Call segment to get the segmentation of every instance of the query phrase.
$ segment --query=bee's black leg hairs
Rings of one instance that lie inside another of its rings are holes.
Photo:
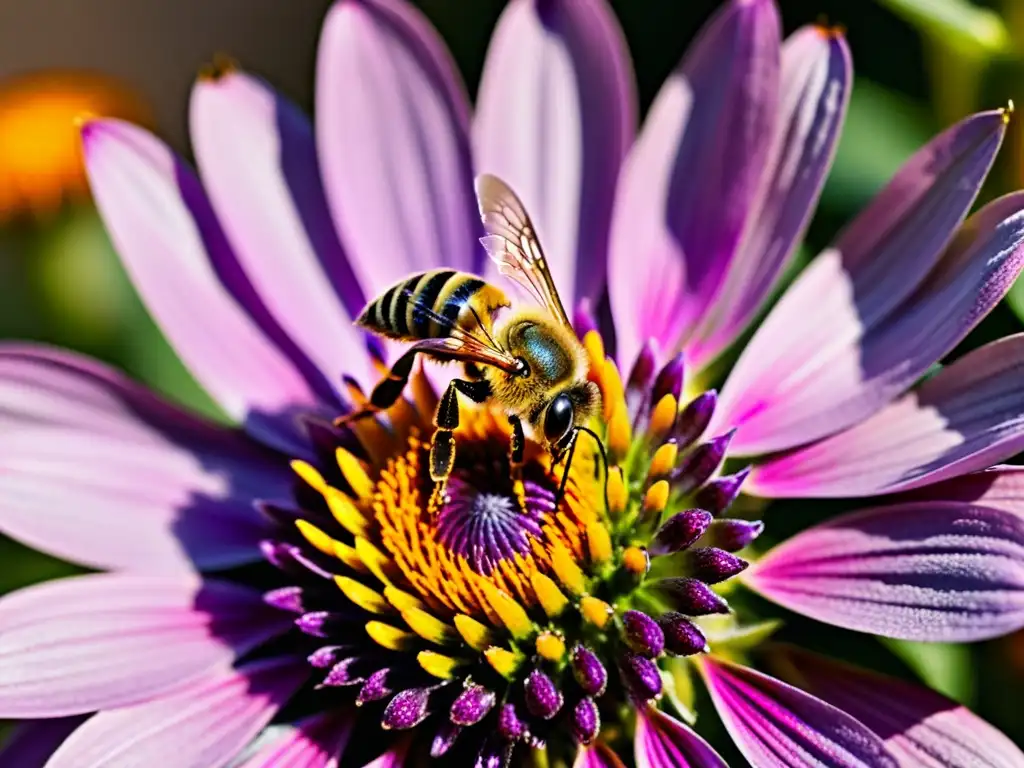
[[[524,459],[525,439],[524,431],[520,417],[513,414],[508,416],[512,431],[509,449],[510,475],[513,482],[514,492],[522,507],[525,502],[525,491],[522,479],[522,468]]]
[[[563,472],[555,502],[557,510],[563,499],[569,476],[571,466],[574,456],[579,433],[578,429],[574,430],[567,450],[567,454]]]
[[[473,401],[479,403],[485,402],[491,394],[489,385],[486,380],[470,381],[455,379],[449,384],[440,401],[434,418],[435,430],[431,443],[429,460],[431,478],[436,483],[431,504],[435,510],[443,500],[445,484],[452,470],[455,460],[455,443],[453,432],[459,425],[458,393],[462,393]]]
[[[366,417],[387,409],[396,403],[408,383],[416,356],[421,350],[413,348],[403,354],[393,365],[385,378],[375,386],[368,401],[362,408],[355,410],[336,419],[334,424],[337,426]]]

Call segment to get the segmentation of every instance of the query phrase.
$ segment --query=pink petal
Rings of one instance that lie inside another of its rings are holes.
[[[727,768],[725,761],[698,735],[687,726],[653,707],[649,707],[638,713],[634,743],[635,759],[637,768]]]
[[[283,734],[242,764],[242,768],[277,768],[285,766],[289,768],[338,768],[340,757],[351,736],[354,720],[352,713],[345,710],[336,710],[331,712],[312,716],[289,728]]]
[[[1000,465],[994,467],[960,476],[932,485],[925,486],[906,495],[912,499],[958,501],[975,503],[984,506],[1005,510],[1024,517],[1024,467],[1008,465]]]
[[[406,761],[406,756],[409,750],[410,743],[408,739],[404,739],[400,743],[367,764],[362,768],[403,768]]]
[[[163,573],[232,567],[259,559],[258,542],[267,535],[268,523],[253,508],[254,499],[280,500],[290,497],[291,479],[285,462],[237,431],[201,421],[99,363],[71,354],[31,345],[0,345],[0,530],[36,548],[91,567]]]
[[[59,717],[143,703],[205,676],[212,667],[225,664],[290,627],[287,616],[266,606],[260,593],[224,582],[201,582],[197,579],[111,574],[96,574],[44,583],[15,592],[0,600],[0,717],[19,718]]]
[[[771,0],[733,0],[710,20],[683,60],[663,86],[624,165],[613,214],[610,244],[609,289],[616,326],[619,361],[628,366],[647,339],[652,337],[662,349],[673,350],[684,340],[717,290],[725,270],[737,250],[748,216],[754,211],[772,143],[779,96],[780,31],[777,11]]]
[[[744,582],[769,599],[789,609],[836,626],[889,637],[940,642],[967,642],[1000,636],[1024,626],[1024,518],[1010,512],[961,502],[919,501],[866,510],[832,520],[799,533],[771,551],[744,574]]]
[[[855,717],[884,739],[888,750],[902,766],[928,768],[1018,768],[1024,764],[1024,753],[999,731],[964,707],[926,688],[791,647],[787,647],[779,652],[794,672],[800,686]]]
[[[838,497],[867,496],[915,488],[984,468],[1013,456],[1024,448],[1024,333],[996,341],[971,352],[865,422],[825,440],[756,466],[743,488],[749,493],[774,497]]]
[[[341,0],[332,7],[324,23],[317,67],[316,130],[325,186],[332,211],[366,296],[374,296],[410,273],[440,266],[476,271],[481,259],[467,135],[469,107],[456,71],[439,37],[415,8],[398,0]]]
[[[781,97],[775,146],[769,163],[768,179],[759,213],[752,217],[740,248],[729,268],[722,288],[692,341],[686,345],[687,359],[699,368],[716,358],[741,333],[767,299],[810,220],[836,149],[852,85],[852,68],[849,50],[841,33],[815,26],[801,28],[783,43],[781,63]]]
[[[711,431],[721,431],[723,425],[740,427],[731,449],[743,454],[766,453],[802,444],[838,431],[874,413],[909,386],[957,343],[999,299],[1004,281],[1020,269],[1018,247],[1024,236],[1024,223],[1017,214],[1024,204],[1019,194],[991,203],[973,219],[965,234],[944,254],[944,249],[970,207],[1005,134],[1005,115],[997,111],[972,116],[941,134],[911,158],[872,203],[794,283],[759,328],[730,375],[717,408]]]
[[[232,760],[267,723],[308,676],[309,668],[304,660],[280,659],[249,664],[237,669],[224,668],[184,687],[169,696],[135,706],[97,713],[75,731],[55,753],[47,768],[132,768],[166,765],[170,755],[176,768],[219,768]]]
[[[43,768],[53,753],[59,746],[86,718],[81,715],[62,718],[26,721],[17,724],[0,750],[0,765],[12,768]]]
[[[97,205],[131,279],[155,319],[189,369],[231,417],[239,421],[260,438],[289,449],[295,443],[295,426],[284,416],[299,407],[313,408],[318,398],[295,365],[302,365],[301,357],[278,326],[274,325],[244,279],[196,177],[164,144],[142,129],[116,120],[99,120],[88,123],[82,130],[86,166]]]
[[[368,370],[367,356],[363,351],[363,338],[351,321],[362,308],[363,297],[335,233],[320,179],[312,128],[304,115],[260,80],[240,72],[230,72],[216,79],[200,78],[193,89],[190,113],[194,152],[214,208],[246,274],[271,313],[295,342],[331,381],[340,381],[345,373],[366,377]]]
[[[611,748],[601,742],[596,742],[590,746],[579,748],[572,768],[625,768],[623,763]]]
[[[897,763],[880,738],[859,721],[823,701],[762,673],[713,657],[705,657],[699,665],[716,709],[737,746],[749,762],[759,768],[808,768],[826,765],[836,768],[896,768]]]
[[[496,175],[509,183],[527,206],[546,253],[554,280],[569,307],[582,297],[597,298],[604,286],[609,222],[618,170],[635,133],[636,99],[632,70],[623,35],[613,14],[603,0],[540,2],[533,0],[515,0],[507,6],[492,37],[481,82],[473,128],[476,170]]]

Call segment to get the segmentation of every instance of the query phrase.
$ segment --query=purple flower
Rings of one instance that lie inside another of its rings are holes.
[[[1024,491],[1019,468],[995,466],[1024,448],[1024,335],[980,348],[919,382],[999,300],[1024,266],[1024,193],[997,199],[963,223],[1005,133],[1006,110],[968,117],[926,145],[794,283],[755,331],[719,394],[693,385],[758,315],[807,225],[834,151],[853,77],[846,44],[838,31],[804,27],[783,42],[771,0],[732,0],[713,18],[666,83],[637,135],[632,74],[616,19],[599,0],[512,0],[497,26],[474,115],[441,41],[416,10],[396,0],[339,0],[327,16],[319,53],[316,126],[256,77],[228,69],[196,83],[190,113],[198,176],[155,137],[123,121],[90,121],[82,134],[94,197],[134,284],[182,359],[232,423],[206,422],[93,361],[32,345],[0,347],[0,529],[26,544],[104,572],[35,586],[0,599],[0,717],[26,721],[0,758],[4,765],[326,766],[362,762],[397,767],[429,750],[458,764],[500,765],[548,743],[584,768],[621,765],[601,729],[632,739],[638,768],[725,765],[698,732],[667,714],[677,672],[698,674],[738,749],[755,766],[1021,765],[1024,755],[988,725],[933,693],[793,649],[774,649],[786,682],[735,663],[730,642],[757,618],[732,611],[723,594],[738,582],[789,609],[852,630],[918,640],[971,641],[1024,628]],[[531,210],[557,286],[572,309],[603,404],[594,425],[613,463],[604,479],[597,450],[583,439],[561,501],[559,468],[529,444],[520,485],[511,476],[507,419],[495,408],[466,409],[447,500],[432,509],[426,451],[439,377],[417,371],[405,397],[383,417],[335,428],[333,419],[358,404],[394,351],[352,325],[365,301],[414,271],[445,267],[498,277],[485,259],[471,181],[477,171],[506,178]],[[877,497],[865,509],[804,531],[749,565],[745,556],[764,526],[728,513],[739,492],[765,497]],[[617,347],[606,356],[609,317],[590,312],[608,299]],[[381,727],[353,739],[356,716]]]

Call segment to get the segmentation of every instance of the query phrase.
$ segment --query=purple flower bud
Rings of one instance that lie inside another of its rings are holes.
[[[659,617],[658,622],[664,632],[666,650],[673,655],[686,656],[702,652],[706,652],[708,648],[705,637],[699,629],[683,615],[675,612],[668,612]]]
[[[764,531],[764,523],[758,520],[752,521],[730,518],[716,519],[710,527],[706,539],[709,545],[715,546],[727,551],[735,551],[743,549],[755,540]]]
[[[586,697],[579,701],[573,709],[570,725],[573,736],[577,742],[586,746],[595,740],[599,732],[601,723],[599,710],[597,705],[592,698]]]
[[[498,730],[503,739],[509,742],[515,742],[524,737],[527,732],[526,726],[519,717],[514,705],[510,703],[506,703],[502,707],[499,714],[498,725]]]
[[[263,598],[264,602],[273,607],[286,611],[296,613],[304,613],[305,611],[302,598],[303,592],[302,588],[298,586],[289,586],[272,590],[264,593]]]
[[[645,702],[658,697],[662,689],[662,681],[659,669],[655,662],[640,655],[627,652],[623,654],[619,661],[620,673],[624,684],[632,697],[639,702]]]
[[[686,564],[692,576],[708,584],[718,583],[734,576],[746,569],[748,565],[746,561],[721,549],[710,547],[703,547],[690,550],[687,554]]]
[[[654,377],[656,361],[655,343],[649,338],[640,351],[635,361],[628,377],[625,389],[625,397],[627,406],[631,419],[635,419],[643,406],[650,391],[651,383]]]
[[[450,708],[450,721],[458,725],[465,726],[475,725],[480,722],[494,706],[496,702],[496,696],[493,692],[479,685],[472,685],[467,688],[455,699]]]
[[[736,430],[734,429],[722,435],[718,436],[694,449],[684,460],[682,464],[672,473],[671,479],[676,491],[683,494],[690,493],[705,483],[715,471],[724,459],[728,446]]]
[[[463,728],[448,721],[442,721],[440,726],[432,741],[430,752],[431,757],[437,758],[447,753],[454,745]]]
[[[574,676],[580,688],[590,696],[599,697],[604,693],[607,683],[608,677],[606,669],[596,654],[586,647],[581,645],[575,645],[571,655],[571,662]]]
[[[671,577],[662,579],[655,584],[655,588],[667,596],[679,612],[688,616],[698,616],[719,613],[729,613],[729,607],[725,600],[699,579],[680,577]]]
[[[311,574],[326,580],[332,578],[333,574],[326,570],[305,554],[299,546],[290,543],[265,540],[259,544],[264,557],[276,567],[290,575],[300,577],[307,577]]]
[[[360,691],[357,697],[356,704],[360,706],[368,702],[380,700],[388,696],[393,692],[391,688],[388,684],[388,677],[390,673],[390,668],[385,667],[375,672],[369,676]]]
[[[710,422],[717,404],[717,390],[708,390],[694,398],[682,411],[677,418],[673,432],[671,436],[678,442],[681,450],[689,446],[701,436],[707,428]]]
[[[341,656],[341,652],[346,648],[342,646],[332,645],[321,647],[308,656],[307,660],[313,668],[324,669],[329,668],[335,664]]]
[[[386,707],[381,720],[381,727],[385,729],[406,730],[414,727],[422,722],[430,714],[428,706],[431,692],[435,689],[426,687],[405,690],[395,695]]]
[[[666,394],[671,394],[678,400],[682,391],[684,379],[684,363],[682,354],[680,353],[667,363],[658,374],[653,387],[651,403],[657,404]]]
[[[709,482],[699,490],[695,498],[696,504],[716,515],[725,511],[733,502],[740,492],[743,483],[751,471],[751,467],[747,467],[734,474],[717,478]]]
[[[307,613],[296,619],[295,624],[299,630],[308,635],[322,638],[327,637],[329,633],[326,628],[330,621],[330,614],[326,611],[317,611]]]
[[[688,548],[704,534],[714,519],[710,513],[702,509],[690,509],[678,513],[669,518],[658,531],[648,548],[648,552],[653,556],[669,554]]]
[[[365,680],[365,676],[360,673],[360,667],[365,665],[361,664],[362,659],[357,656],[344,659],[336,663],[329,671],[322,684],[323,686],[336,687],[353,685],[361,683]]]
[[[664,648],[664,636],[661,627],[648,614],[635,610],[627,610],[622,617],[625,641],[634,652],[652,658],[659,656]]]
[[[550,678],[539,670],[534,669],[530,674],[525,682],[525,705],[530,714],[545,720],[553,718],[561,708],[563,704],[563,696]]]

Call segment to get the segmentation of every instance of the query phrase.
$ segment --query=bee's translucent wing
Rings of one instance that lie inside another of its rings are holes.
[[[495,176],[484,174],[477,177],[475,185],[480,213],[487,235],[480,240],[490,257],[498,266],[500,272],[512,279],[565,326],[571,328],[571,323],[566,313],[551,275],[533,225],[521,202],[509,186]]]

